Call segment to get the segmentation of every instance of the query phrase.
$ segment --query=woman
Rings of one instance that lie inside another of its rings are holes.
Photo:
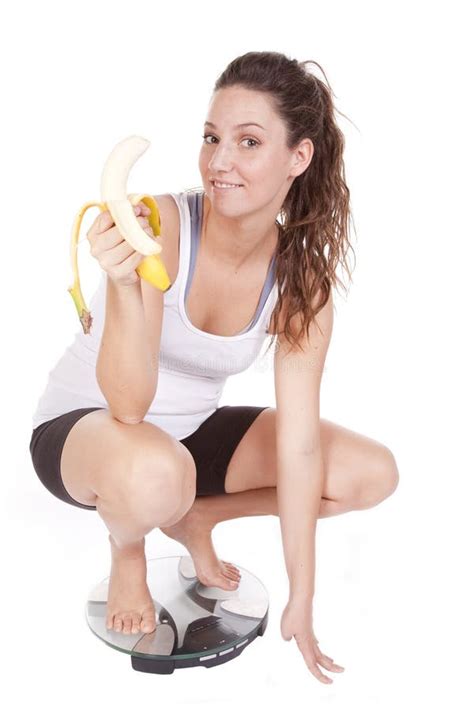
[[[233,60],[216,82],[205,123],[199,162],[204,191],[156,196],[162,221],[162,257],[173,285],[163,294],[138,277],[136,269],[142,258],[122,239],[108,211],[97,217],[87,236],[106,278],[94,296],[95,336],[79,334],[54,369],[35,413],[30,449],[35,469],[44,485],[55,495],[73,505],[97,510],[109,530],[112,558],[106,626],[125,633],[150,632],[156,627],[154,606],[146,582],[145,535],[156,526],[188,548],[201,583],[234,590],[241,575],[233,564],[217,559],[210,535],[217,522],[246,515],[279,514],[291,595],[280,622],[283,639],[295,638],[309,669],[321,682],[332,683],[319,667],[335,672],[344,670],[319,650],[312,623],[316,519],[374,505],[394,492],[399,478],[394,456],[385,445],[319,418],[320,383],[333,324],[332,284],[339,280],[334,273],[348,246],[349,191],[344,181],[343,136],[336,124],[330,90],[301,63],[275,52],[250,52]],[[256,358],[268,332],[277,340],[274,356],[276,407],[217,406],[227,376],[246,369]],[[136,209],[140,223],[146,227],[148,210],[143,203]]]

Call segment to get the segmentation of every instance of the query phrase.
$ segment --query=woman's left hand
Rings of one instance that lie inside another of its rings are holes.
[[[319,650],[318,643],[313,631],[312,606],[312,601],[308,602],[298,602],[290,600],[284,609],[281,620],[281,633],[284,640],[289,641],[294,637],[303,656],[307,666],[311,673],[322,682],[327,683],[333,683],[332,679],[324,675],[319,668],[318,664],[328,670],[335,672],[343,672],[344,668],[334,663],[333,659],[324,654]]]

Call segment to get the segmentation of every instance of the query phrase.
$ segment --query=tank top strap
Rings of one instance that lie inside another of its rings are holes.
[[[195,268],[203,217],[204,191],[199,192],[190,192],[185,194],[189,209],[190,217],[190,224],[189,267],[186,274],[182,276],[186,281],[185,286],[184,299],[185,303],[191,284]],[[272,257],[260,295],[259,301],[254,315],[250,322],[239,332],[234,335],[240,335],[250,330],[258,320],[267,302],[275,282],[275,267],[276,251]]]

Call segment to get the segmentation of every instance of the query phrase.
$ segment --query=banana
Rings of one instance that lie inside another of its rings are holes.
[[[77,249],[81,224],[85,213],[91,207],[98,207],[101,212],[109,211],[121,235],[134,249],[145,257],[136,270],[140,277],[162,291],[166,291],[171,283],[163,262],[158,255],[162,250],[162,246],[152,239],[143,229],[138,221],[133,209],[136,204],[143,202],[151,211],[148,219],[154,235],[158,237],[161,233],[160,215],[156,202],[151,195],[136,193],[126,194],[126,188],[129,172],[137,160],[146,150],[151,142],[139,136],[132,135],[116,144],[106,161],[101,175],[101,202],[91,201],[84,203],[75,217],[72,229],[70,247],[70,255],[74,276],[73,285],[67,289],[73,300],[85,335],[90,333],[93,318],[85,303],[81,290],[78,270]]]

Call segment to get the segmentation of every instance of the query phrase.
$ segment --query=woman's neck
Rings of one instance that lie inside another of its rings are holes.
[[[268,260],[275,250],[278,238],[278,226],[276,222],[264,225],[258,224],[252,218],[234,219],[224,218],[214,212],[208,197],[204,193],[203,200],[203,221],[201,233],[201,238],[212,257],[221,265],[237,271],[248,265],[253,264],[261,259]]]

